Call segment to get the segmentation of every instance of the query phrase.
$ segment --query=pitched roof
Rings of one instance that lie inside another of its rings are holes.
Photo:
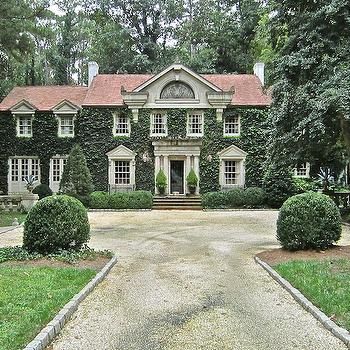
[[[260,80],[256,75],[250,74],[241,74],[237,75],[233,74],[210,74],[208,75],[202,75],[203,77],[222,89],[224,91],[229,91],[232,87],[234,90],[234,92],[231,105],[238,106],[267,106],[271,104],[271,97],[263,91]]]
[[[93,80],[85,99],[83,103],[84,106],[123,106],[123,99],[121,93],[122,87],[127,91],[132,91],[140,85],[152,77],[154,75],[142,74],[98,74]]]
[[[133,91],[146,82],[154,77],[154,75],[146,74],[99,74],[94,78],[90,87],[72,86],[39,86],[15,87],[5,98],[0,104],[0,111],[8,110],[18,103],[23,100],[27,101],[38,109],[44,111],[51,110],[62,101],[66,100],[77,106],[123,106],[122,89],[129,92]],[[262,88],[259,78],[255,75],[243,74],[211,74],[200,76],[224,91],[229,91],[233,88],[234,92],[231,105],[236,106],[268,106],[271,102],[271,98],[269,94],[265,94]]]
[[[31,105],[35,106],[39,110],[46,111],[50,110],[64,100],[66,100],[77,106],[81,107],[87,92],[89,88],[78,86],[27,86],[25,87],[14,87],[11,91],[0,104],[0,111],[8,110],[21,101],[24,100],[28,101]]]

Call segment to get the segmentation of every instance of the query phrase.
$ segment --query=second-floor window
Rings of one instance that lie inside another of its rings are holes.
[[[74,137],[74,115],[62,115],[58,116],[59,123],[59,127],[58,134],[60,137]]]
[[[151,114],[151,136],[166,136],[167,134],[167,121],[166,114],[164,113],[155,113]]]
[[[187,132],[188,136],[202,136],[203,134],[203,113],[195,112],[188,114],[187,128]]]
[[[17,136],[22,137],[32,137],[32,116],[28,115],[22,115],[17,117]]]
[[[224,120],[224,135],[227,136],[239,136],[240,134],[240,117],[238,116],[226,116]]]
[[[128,117],[124,115],[120,115],[116,114],[115,116],[114,114],[114,125],[113,132],[114,136],[129,136],[130,134],[130,122]]]

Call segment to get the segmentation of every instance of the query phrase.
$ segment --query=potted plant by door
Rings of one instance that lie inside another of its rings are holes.
[[[164,195],[167,184],[167,180],[166,175],[165,175],[163,170],[161,168],[158,173],[156,177],[156,186],[160,195]]]
[[[198,178],[193,169],[194,168],[192,168],[187,176],[186,181],[187,181],[187,185],[189,189],[190,194],[195,194],[198,182]]]

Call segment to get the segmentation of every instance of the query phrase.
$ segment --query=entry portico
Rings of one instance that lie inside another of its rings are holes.
[[[155,177],[161,169],[162,169],[169,180],[166,190],[166,194],[185,194],[188,192],[188,188],[186,178],[191,169],[193,169],[199,180],[199,163],[200,149],[202,144],[202,140],[176,140],[178,139],[170,140],[172,139],[165,140],[161,140],[153,141],[155,161]],[[200,192],[197,186],[196,195]],[[157,193],[157,188],[155,188],[155,192]]]

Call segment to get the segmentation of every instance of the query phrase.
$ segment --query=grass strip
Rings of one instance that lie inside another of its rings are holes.
[[[279,264],[274,267],[276,271],[309,299],[314,304],[339,325],[350,331],[350,259],[333,259],[322,261],[293,261]]]
[[[4,227],[11,226],[15,218],[17,218],[19,223],[21,224],[25,219],[27,215],[28,214],[17,212],[9,212],[0,210],[0,227]]]
[[[65,304],[89,282],[96,273],[96,271],[89,269],[61,268],[35,267],[0,267],[0,349],[5,350],[17,350],[21,349],[34,338],[39,331],[48,323]]]

